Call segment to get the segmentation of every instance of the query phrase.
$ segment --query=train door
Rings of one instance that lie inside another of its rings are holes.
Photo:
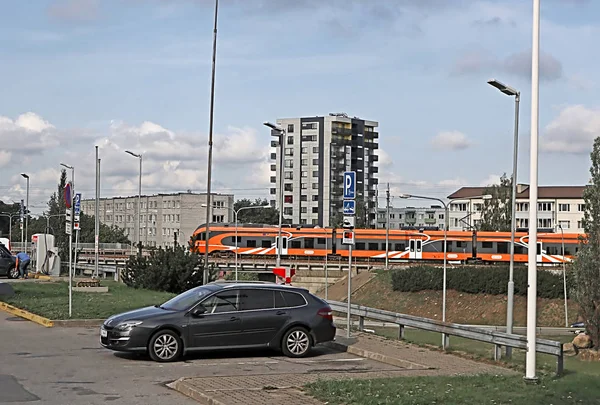
[[[537,242],[537,249],[536,260],[539,264],[540,263],[543,261],[542,256],[542,242]]]
[[[286,236],[282,236],[281,251],[281,255],[287,255],[288,253],[288,237]],[[279,247],[279,243],[278,236],[276,236],[275,239],[276,252],[278,251]]]
[[[422,257],[422,240],[420,239],[410,239],[409,242],[409,258],[412,259],[421,259]]]

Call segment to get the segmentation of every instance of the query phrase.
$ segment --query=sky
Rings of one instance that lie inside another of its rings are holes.
[[[422,0],[220,0],[219,5],[216,70],[212,191],[235,194],[236,198],[269,198],[270,132],[261,123],[287,117],[312,116],[338,112],[380,122],[379,196],[383,206],[386,182],[390,183],[394,206],[402,206],[401,192],[444,198],[461,186],[489,185],[512,171],[514,100],[487,84],[492,77],[521,91],[518,172],[519,183],[530,183],[532,0]],[[143,154],[143,193],[206,191],[214,0],[38,0],[34,2],[1,2],[0,14],[0,200],[11,202],[25,198],[26,184],[20,173],[30,174],[30,208],[40,213],[59,179],[60,162],[75,166],[75,189],[88,199],[95,196],[95,145],[99,148],[101,163],[101,196],[137,195],[139,162],[124,150]],[[588,0],[542,0],[539,119],[539,185],[582,185],[588,181],[592,141],[600,134],[600,103],[598,98],[600,62],[594,51],[600,32],[600,2]]]

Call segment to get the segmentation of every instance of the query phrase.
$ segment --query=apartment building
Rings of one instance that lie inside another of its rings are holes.
[[[207,194],[186,193],[143,195],[141,199],[140,233],[142,245],[152,247],[161,247],[173,246],[176,240],[180,243],[187,243],[195,229],[201,224],[206,223]],[[116,226],[125,230],[126,234],[132,242],[137,242],[135,229],[137,225],[138,196],[123,197],[103,198],[99,200],[99,218],[100,222],[109,226]],[[211,200],[213,207],[211,215],[213,223],[226,223],[233,222],[233,215],[231,209],[234,203],[234,196],[230,194],[211,194]],[[88,215],[95,216],[95,199],[82,200],[81,206],[82,212]]]
[[[583,231],[582,221],[585,207],[583,197],[584,186],[538,186],[537,226],[539,230],[549,232],[556,231],[559,225],[566,232],[579,233]],[[468,230],[476,226],[481,220],[481,213],[484,202],[485,187],[463,187],[449,196],[450,230]],[[516,223],[517,229],[525,230],[529,229],[529,186],[525,184],[518,184],[516,199]]]
[[[272,141],[271,166],[271,204],[280,210],[280,184],[283,180],[283,214],[286,222],[294,224],[303,224],[327,227],[333,219],[342,214],[343,188],[343,171],[355,171],[357,182],[357,204],[365,207],[363,215],[369,227],[375,228],[377,211],[378,157],[377,153],[379,133],[375,131],[379,123],[354,117],[342,113],[322,116],[295,118],[283,118],[276,121],[284,130],[283,138],[284,148],[284,178],[280,179],[280,147],[277,140]]]
[[[443,207],[439,205],[432,205],[429,207],[390,207],[389,214],[389,229],[443,230],[445,214]],[[378,208],[377,225],[377,229],[385,229],[387,224],[386,217],[386,208]]]

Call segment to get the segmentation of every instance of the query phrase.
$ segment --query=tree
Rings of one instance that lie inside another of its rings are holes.
[[[584,235],[580,240],[580,247],[573,264],[574,292],[574,298],[580,308],[580,314],[583,318],[586,325],[586,330],[593,343],[593,347],[597,349],[600,345],[600,267],[598,263],[600,259],[600,137],[597,137],[594,142],[593,149],[591,153],[591,166],[590,170],[591,178],[589,185],[585,189],[583,195],[585,206],[583,221]]]
[[[505,172],[501,178],[499,185],[491,185],[485,188],[484,195],[491,195],[492,199],[485,199],[482,209],[481,218],[481,222],[479,229],[483,231],[496,231],[509,232],[511,229],[511,220],[512,216],[511,207],[512,179],[507,177]]]
[[[369,223],[369,203],[365,200],[363,196],[358,196],[355,200],[355,229],[362,229],[371,228],[371,225]],[[332,215],[330,219],[330,226],[334,228],[341,228],[343,225],[344,214],[340,211],[335,211]]]
[[[238,213],[238,223],[250,223],[259,224],[278,225],[279,221],[279,211],[273,207],[269,207],[260,209],[249,209],[243,210]],[[267,206],[268,204],[267,199],[256,199],[254,202],[249,199],[242,199],[234,202],[234,210],[238,210],[243,207],[256,206]]]
[[[20,229],[18,226],[19,217],[18,216],[20,209],[20,203],[6,204],[2,201],[0,201],[0,213],[5,214],[12,214],[17,216],[10,217],[4,215],[0,216],[0,237],[6,237],[9,235],[10,227],[10,220],[12,220],[12,226],[13,234],[19,233],[19,241],[20,239]]]

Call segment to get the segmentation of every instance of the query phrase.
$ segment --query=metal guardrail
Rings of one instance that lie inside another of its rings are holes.
[[[443,322],[436,320],[382,310],[359,305],[351,304],[351,315],[359,317],[359,330],[364,330],[364,319],[367,318],[397,324],[399,328],[399,339],[404,339],[404,328],[408,327],[470,339],[492,344],[495,346],[493,358],[497,361],[501,359],[501,346],[527,350],[527,340],[525,336],[467,326],[459,324]],[[557,356],[556,375],[562,375],[564,368],[564,359],[562,343],[551,340],[536,338],[536,352]],[[333,311],[347,314],[347,303],[334,301],[327,301]]]

